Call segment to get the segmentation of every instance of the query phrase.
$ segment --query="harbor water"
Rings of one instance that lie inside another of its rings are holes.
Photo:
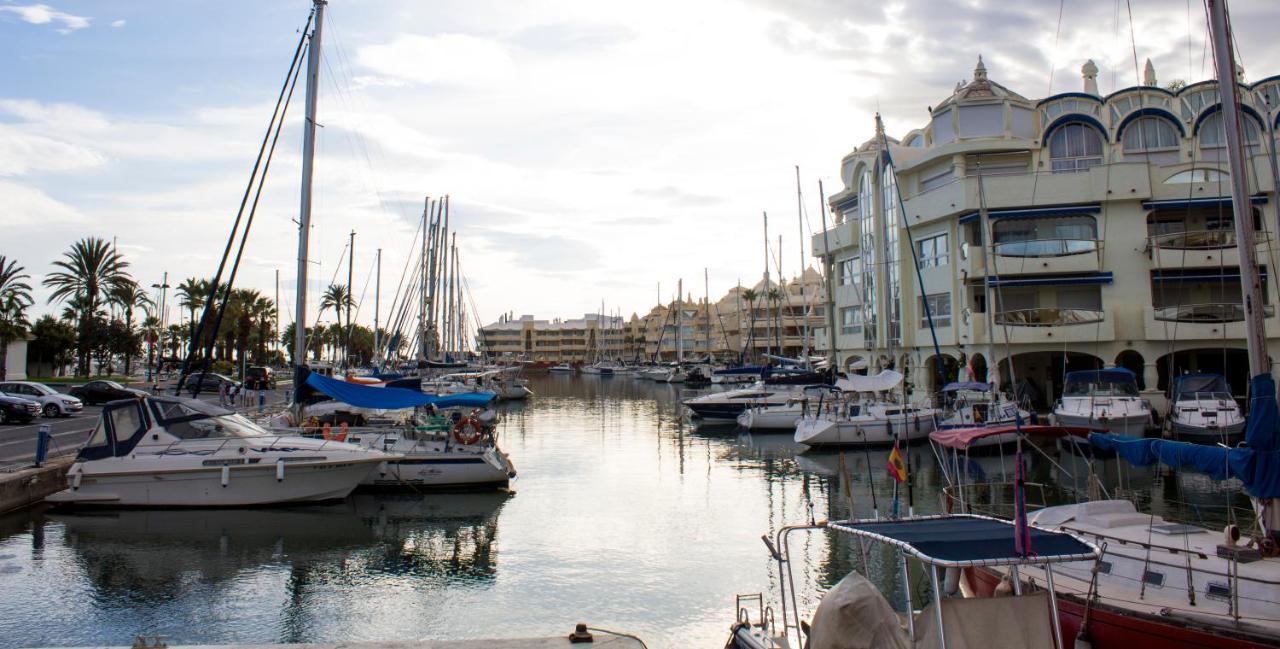
[[[640,635],[651,647],[722,646],[734,614],[734,594],[763,592],[777,609],[777,570],[760,538],[784,525],[893,509],[895,487],[885,468],[888,450],[850,450],[841,455],[800,451],[788,434],[741,435],[732,426],[696,427],[681,419],[679,399],[692,392],[626,377],[547,376],[530,379],[536,396],[526,403],[505,405],[499,440],[520,471],[510,493],[358,495],[344,502],[319,506],[237,510],[60,512],[39,508],[0,518],[0,647],[131,644],[136,635],[161,636],[170,644],[274,643],[559,635],[578,621]],[[1196,476],[1115,469],[1113,461],[1097,465],[1103,485],[1162,512],[1209,519],[1233,500],[1232,488]],[[822,592],[855,566],[853,548],[824,532],[804,532],[792,537],[792,555],[802,611],[811,612]],[[943,478],[929,445],[908,450],[914,480],[896,494],[900,511],[936,512]],[[1032,455],[1032,477],[1043,482],[1082,482],[1087,470],[1079,457]],[[1000,474],[1009,458],[989,457],[973,461],[973,475]],[[898,588],[892,566],[883,560],[871,568],[891,594]]]

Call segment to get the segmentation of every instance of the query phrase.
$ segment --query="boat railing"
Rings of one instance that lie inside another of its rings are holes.
[[[282,441],[308,436],[295,433],[289,433],[281,432],[281,429],[271,429],[275,434],[246,437],[231,436],[222,438],[219,444],[211,449],[206,448],[198,449],[203,453],[207,451],[207,455],[215,455],[228,449],[228,445],[239,444],[252,440],[257,447],[267,450],[274,450],[278,448],[287,448],[280,445]],[[211,437],[201,439],[179,439],[165,445],[157,454],[161,455],[171,455],[181,447],[209,441]],[[331,444],[343,443],[341,440],[325,439],[319,447],[313,450],[321,451]]]

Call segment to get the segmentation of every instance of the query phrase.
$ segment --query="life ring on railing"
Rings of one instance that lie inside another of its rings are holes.
[[[467,417],[461,419],[455,423],[452,429],[452,433],[454,438],[459,444],[470,445],[477,443],[483,436],[483,428],[479,420],[474,417]],[[465,432],[469,428],[471,432],[469,435]]]

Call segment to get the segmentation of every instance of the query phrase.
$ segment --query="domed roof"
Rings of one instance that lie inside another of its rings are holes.
[[[952,95],[933,109],[934,113],[955,104],[971,102],[989,103],[993,99],[1005,100],[1030,104],[1029,100],[1004,86],[989,79],[983,59],[980,54],[974,70],[973,79],[967,83],[963,81],[958,83]]]

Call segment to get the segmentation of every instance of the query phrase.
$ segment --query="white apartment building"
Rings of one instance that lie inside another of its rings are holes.
[[[498,360],[555,363],[590,363],[600,359],[631,359],[638,354],[635,339],[639,324],[635,317],[629,322],[620,317],[586,313],[582,318],[570,319],[539,320],[528,314],[517,318],[503,318],[496,322],[485,326],[477,333],[477,344],[481,352]]]
[[[836,361],[843,367],[864,359],[872,372],[892,364],[905,371],[918,389],[937,389],[936,358],[941,358],[946,377],[1030,384],[1031,396],[1044,408],[1057,399],[1065,371],[1115,365],[1134,370],[1145,393],[1158,400],[1170,377],[1190,370],[1224,373],[1238,395],[1247,388],[1239,273],[1217,82],[1195,83],[1173,91],[1158,86],[1149,61],[1143,85],[1100,96],[1092,61],[1083,66],[1083,90],[1031,100],[989,79],[980,57],[973,77],[928,111],[925,124],[898,139],[886,138],[889,156],[884,156],[876,136],[847,155],[841,163],[842,189],[828,199],[834,225],[813,237],[813,249],[833,282],[833,334],[818,337],[824,349],[834,343]],[[1273,311],[1278,283],[1267,275],[1277,264],[1277,212],[1272,160],[1280,95],[1280,76],[1240,85],[1244,104],[1250,190],[1267,303],[1266,329],[1272,358],[1280,359],[1280,326]]]

